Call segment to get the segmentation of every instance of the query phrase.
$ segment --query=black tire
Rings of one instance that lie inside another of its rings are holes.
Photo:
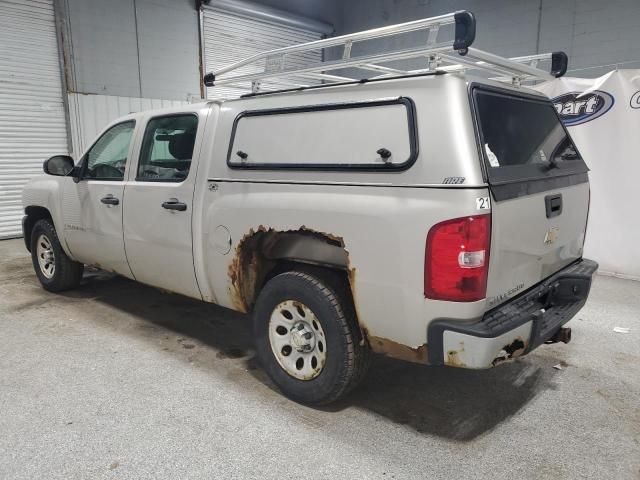
[[[268,375],[286,396],[300,403],[319,405],[333,402],[353,389],[362,378],[369,364],[369,346],[361,340],[360,332],[353,311],[335,292],[328,284],[334,282],[324,282],[320,276],[300,271],[290,271],[278,275],[268,281],[260,293],[254,309],[254,332],[256,340],[257,356]],[[326,341],[326,359],[323,367],[317,376],[309,380],[301,380],[291,375],[281,366],[272,349],[269,337],[269,322],[273,311],[281,303],[289,300],[302,303],[311,310],[321,325]]]
[[[84,269],[84,265],[70,259],[63,250],[54,227],[51,221],[47,219],[43,219],[36,222],[33,228],[31,236],[31,253],[33,266],[37,276],[43,288],[51,292],[59,292],[77,287],[80,283]],[[53,254],[53,264],[54,268],[51,276],[48,276],[40,265],[38,257],[38,241],[43,235],[49,241]]]

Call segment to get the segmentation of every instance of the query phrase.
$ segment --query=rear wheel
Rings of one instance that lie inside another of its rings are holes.
[[[31,236],[31,248],[32,262],[38,278],[43,287],[48,291],[59,292],[77,287],[81,281],[84,265],[70,259],[63,250],[51,221],[47,219],[41,219],[34,225]]]
[[[368,363],[368,346],[360,340],[360,335],[352,309],[343,304],[332,288],[318,276],[304,272],[290,271],[276,276],[267,283],[259,295],[254,312],[254,328],[256,337],[258,357],[269,376],[285,395],[299,402],[311,404],[324,404],[334,401],[352,389],[362,377]]]

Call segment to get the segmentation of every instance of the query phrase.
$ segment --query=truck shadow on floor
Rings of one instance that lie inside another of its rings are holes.
[[[553,376],[557,373],[552,367],[555,359],[539,356],[531,357],[490,370],[474,371],[445,367],[429,367],[375,356],[369,373],[360,387],[337,403],[317,409],[321,412],[334,412],[353,407],[369,411],[422,433],[459,441],[468,441],[487,433],[514,416],[542,391],[554,388]],[[243,368],[235,371],[251,381],[258,381],[278,392],[253,358],[251,321],[249,317],[223,308],[171,294],[118,277],[98,272],[86,273],[81,288],[62,294],[69,300],[89,299],[116,311],[105,321],[124,333],[143,337],[163,350],[186,356],[202,368],[214,368],[221,361],[242,362]],[[104,326],[105,319],[101,317],[95,320]]]

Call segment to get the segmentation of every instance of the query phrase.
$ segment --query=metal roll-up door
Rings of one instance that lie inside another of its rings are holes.
[[[209,72],[265,51],[320,39],[323,35],[316,31],[306,30],[237,13],[223,8],[203,7],[202,26],[202,42],[205,71]],[[226,86],[207,88],[207,98],[232,98],[251,91],[251,86],[248,82],[239,86]],[[303,65],[322,61],[322,51],[289,56],[287,65]],[[261,84],[261,90],[270,90],[287,87],[280,84],[272,84],[267,81]],[[259,71],[254,64],[234,73],[254,73]]]
[[[21,195],[23,187],[31,177],[42,173],[42,162],[53,154],[68,154],[67,134],[58,46],[52,0],[0,0],[0,238],[7,238],[21,235],[21,220],[22,216]]]

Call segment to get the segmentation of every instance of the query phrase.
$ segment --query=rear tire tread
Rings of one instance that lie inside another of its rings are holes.
[[[288,278],[311,286],[331,307],[335,314],[333,320],[337,323],[342,340],[345,346],[345,354],[341,359],[341,366],[339,375],[329,390],[320,398],[309,399],[290,391],[284,392],[294,400],[309,404],[321,405],[333,402],[353,389],[363,378],[369,363],[369,355],[368,346],[358,338],[359,329],[353,312],[348,303],[345,309],[342,304],[347,300],[341,301],[340,296],[320,279],[318,275],[299,271],[288,271],[275,276],[271,281],[278,279],[282,281]],[[268,283],[260,296],[269,291]],[[256,322],[264,322],[265,318],[255,318]],[[257,303],[261,303],[259,298]]]

